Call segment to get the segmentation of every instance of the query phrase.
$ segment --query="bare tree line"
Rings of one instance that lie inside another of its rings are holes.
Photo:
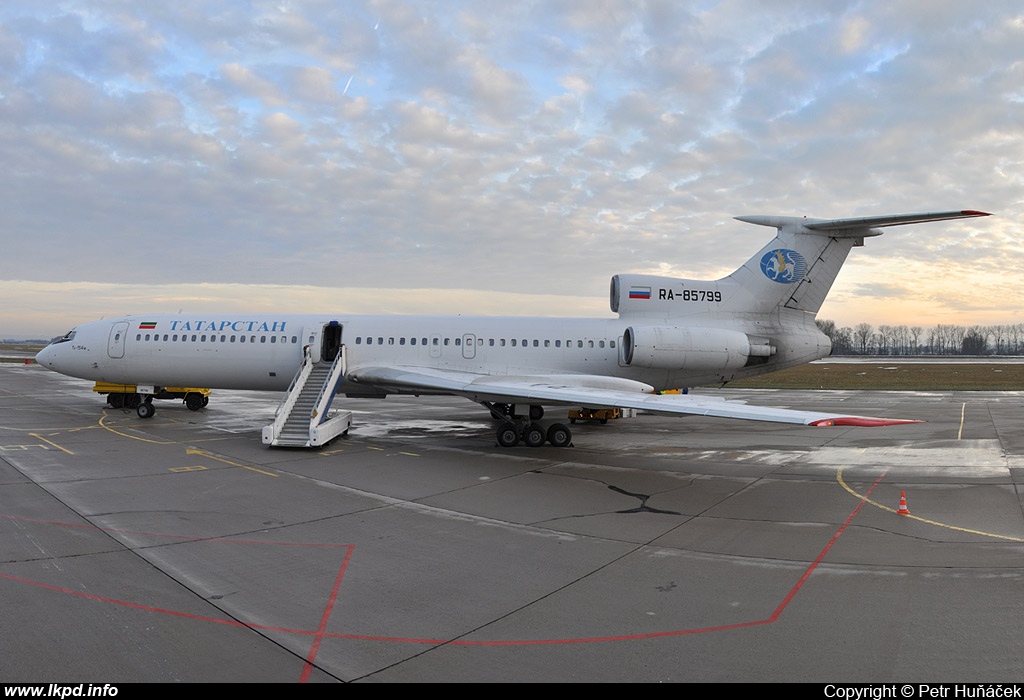
[[[832,340],[832,355],[1024,355],[1024,324],[980,326],[938,325],[928,328],[920,326],[896,325],[880,325],[876,328],[870,324],[862,323],[854,327],[837,327],[833,321],[819,318],[816,322],[819,329]]]

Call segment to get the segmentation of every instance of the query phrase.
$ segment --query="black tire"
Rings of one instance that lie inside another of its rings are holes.
[[[196,411],[202,409],[205,404],[203,400],[205,398],[202,394],[195,392],[190,392],[186,394],[184,401],[187,408],[192,411]]]
[[[529,418],[533,421],[538,421],[542,419],[544,414],[544,410],[543,406],[539,405],[531,405],[529,411]]]
[[[518,444],[520,438],[520,434],[517,426],[510,424],[504,424],[498,427],[496,437],[498,444],[503,447],[513,447]]]
[[[123,393],[110,393],[107,397],[107,402],[110,407],[116,409],[124,408],[125,396]]]
[[[523,440],[525,444],[531,447],[539,447],[543,445],[546,439],[545,431],[539,425],[530,425],[525,430],[523,434]]]
[[[550,444],[556,447],[566,447],[571,444],[572,434],[568,426],[560,423],[557,423],[550,426],[547,433],[547,439]]]
[[[152,417],[155,413],[155,408],[151,402],[141,402],[136,409],[137,414],[140,418],[147,419]]]

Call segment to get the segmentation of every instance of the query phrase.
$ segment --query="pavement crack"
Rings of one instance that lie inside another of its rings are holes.
[[[620,510],[615,512],[624,514],[646,512],[651,513],[673,515],[683,515],[676,511],[654,508],[647,505],[650,495],[630,492],[616,486],[608,484],[607,488],[618,493],[631,497],[636,498],[640,500],[640,505],[636,508]]]

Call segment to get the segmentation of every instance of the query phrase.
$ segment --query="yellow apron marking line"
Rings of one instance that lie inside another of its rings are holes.
[[[170,468],[169,471],[176,473],[194,471],[198,471],[207,470],[207,467],[200,465],[190,466]]]
[[[909,514],[900,517],[912,519],[922,523],[959,532],[1015,542],[1024,542],[1024,538],[1008,536],[946,524]],[[848,492],[855,497],[866,503],[875,507],[896,514],[896,509],[882,505],[858,493],[845,483],[842,477],[842,469],[838,469],[836,478],[840,485]]]
[[[29,433],[29,436],[33,437],[49,445],[70,455],[73,455],[74,453],[49,440],[46,439],[35,433]]]
[[[123,437],[153,444],[164,445],[178,444],[173,441],[163,441],[144,438],[119,431],[110,426],[106,425],[105,422],[109,416],[105,414],[98,421],[99,426],[113,433]]]
[[[202,450],[186,449],[186,453],[192,455],[199,455],[226,463],[230,465],[239,467],[269,476],[276,477],[279,475],[250,466],[230,461],[213,455]],[[99,420],[99,425],[105,429],[120,436],[153,444],[162,445],[170,445],[181,444],[175,441],[163,441],[144,438],[128,434],[117,430],[105,424],[105,422],[108,417],[105,413]]]
[[[87,426],[69,427],[53,427],[45,428],[46,431],[56,434],[63,432],[73,432],[94,429],[99,426],[93,425],[85,425]],[[25,428],[4,426],[0,426],[0,430],[4,431],[21,432],[29,432],[29,433],[40,430],[40,428]]]
[[[274,477],[280,476],[277,474],[269,472],[247,465],[231,461],[211,454],[202,450],[190,449],[186,449],[186,453],[190,455],[200,455],[207,458],[215,460],[234,466],[242,468],[269,476]]]

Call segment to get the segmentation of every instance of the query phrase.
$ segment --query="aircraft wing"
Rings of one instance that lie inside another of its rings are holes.
[[[360,385],[407,393],[442,393],[462,396],[477,402],[486,402],[577,406],[591,408],[628,408],[666,414],[696,415],[820,426],[852,426],[873,427],[922,422],[915,420],[878,418],[843,414],[748,405],[744,402],[691,394],[655,394],[650,385],[627,379],[594,375],[556,375],[502,376],[477,374],[429,368],[393,366],[389,367],[360,367],[349,372],[345,379]]]

